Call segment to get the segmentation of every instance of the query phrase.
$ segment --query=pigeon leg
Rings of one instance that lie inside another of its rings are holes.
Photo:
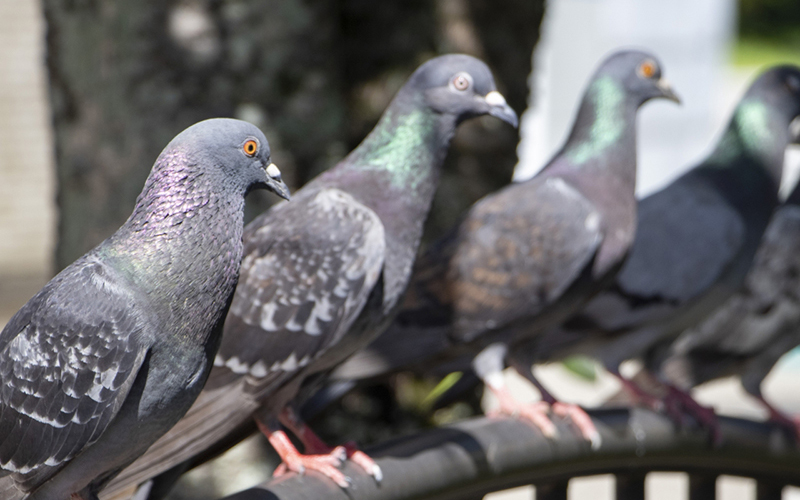
[[[623,385],[624,390],[629,394],[633,401],[631,404],[640,404],[654,411],[666,414],[670,420],[679,426],[684,425],[684,419],[687,413],[679,400],[675,398],[670,398],[668,392],[655,396],[646,389],[665,391],[666,387],[662,382],[651,377],[645,370],[641,370],[633,379],[629,379],[621,375],[618,370],[614,370],[608,369],[608,371],[618,378]]]
[[[345,457],[364,469],[366,473],[374,477],[379,484],[382,480],[382,470],[367,454],[359,450],[355,442],[349,442],[334,448],[330,447],[320,438],[313,431],[299,416],[293,408],[286,406],[279,416],[281,423],[297,436],[304,445],[306,453],[317,454],[330,454],[339,457]]]
[[[683,413],[692,417],[699,423],[710,430],[712,437],[712,442],[716,445],[720,445],[722,441],[722,435],[717,416],[713,408],[700,405],[689,393],[670,384],[664,384],[669,392],[665,398],[667,407],[674,406],[670,402],[677,402],[683,410]]]
[[[626,391],[639,403],[644,405],[655,411],[660,411],[664,410],[664,402],[660,399],[652,395],[645,390],[632,380],[625,377],[619,372],[618,368],[607,368],[607,371],[617,378],[621,383]]]
[[[299,415],[291,408],[287,406],[282,411],[279,416],[280,422],[289,430],[298,437],[304,446],[306,453],[313,454],[330,454],[339,447],[333,448],[329,446],[311,430],[311,428],[300,419]]]
[[[502,373],[507,350],[506,344],[495,343],[487,347],[476,356],[472,363],[473,370],[481,378],[485,385],[497,398],[500,404],[499,409],[489,413],[488,416],[509,416],[526,420],[534,424],[547,438],[556,438],[559,433],[547,414],[551,406],[547,401],[540,401],[530,404],[524,404],[517,401],[511,394],[505,384]]]
[[[763,396],[759,394],[756,397],[759,401],[769,412],[770,416],[769,420],[790,429],[794,434],[796,440],[800,443],[800,419],[788,416],[783,412],[775,407],[767,401]]]
[[[314,470],[328,477],[341,487],[346,489],[350,484],[350,479],[337,469],[341,464],[344,457],[338,457],[332,454],[312,455],[302,455],[291,442],[286,433],[278,428],[277,424],[273,425],[266,424],[259,419],[255,420],[262,433],[266,435],[270,443],[281,458],[283,463],[274,473],[273,477],[280,477],[288,471],[292,471],[302,475],[307,470]]]
[[[532,362],[516,355],[509,356],[510,363],[514,369],[535,386],[539,391],[543,401],[549,405],[552,412],[563,418],[569,418],[585,439],[590,442],[592,449],[599,449],[602,441],[599,433],[590,416],[578,405],[558,401],[541,383],[535,376],[531,369]]]
[[[716,414],[712,408],[702,406],[688,393],[651,375],[647,370],[643,369],[635,377],[639,382],[623,377],[618,370],[606,369],[619,379],[627,391],[638,401],[655,411],[663,412],[678,426],[684,425],[687,416],[692,418],[702,426],[708,428],[712,435],[712,442],[718,446],[721,442],[721,432]],[[662,397],[654,396],[642,387],[640,383],[660,393]]]

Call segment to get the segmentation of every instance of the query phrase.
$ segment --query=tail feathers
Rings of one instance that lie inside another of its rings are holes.
[[[245,390],[246,379],[237,376],[228,384],[214,384],[213,389],[207,386],[184,417],[172,429],[149,448],[147,452],[113,479],[100,494],[101,500],[117,500],[130,497],[136,486],[202,453],[248,421],[259,405]]]
[[[0,499],[7,500],[22,500],[27,494],[17,488],[13,477],[9,475],[0,477]]]

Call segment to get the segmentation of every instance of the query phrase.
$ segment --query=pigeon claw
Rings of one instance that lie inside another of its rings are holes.
[[[380,484],[383,478],[383,474],[381,468],[376,464],[374,460],[361,450],[359,450],[354,442],[348,442],[343,445],[347,452],[347,458],[365,471],[369,475],[373,477],[378,484]]]
[[[488,416],[493,417],[502,417],[504,416],[524,420],[531,423],[541,431],[544,436],[550,439],[556,439],[559,434],[557,428],[549,418],[548,413],[550,409],[550,405],[543,401],[539,401],[527,404],[521,403],[509,398],[500,397],[500,408],[489,413]]]
[[[315,471],[329,478],[341,488],[348,488],[351,483],[350,479],[337,468],[343,463],[340,457],[345,450],[341,447],[337,447],[330,454],[320,455],[303,455],[298,453],[285,456],[282,464],[273,472],[273,477],[280,477],[291,471],[300,474],[304,474],[310,470]]]
[[[573,404],[569,404],[561,402],[554,402],[551,407],[553,413],[564,418],[569,418],[582,435],[590,444],[593,450],[598,450],[602,443],[602,439],[590,416],[580,406]]]
[[[264,431],[268,431],[268,438],[273,447],[281,458],[283,463],[273,472],[273,477],[280,477],[290,471],[303,474],[308,470],[316,471],[331,479],[342,488],[347,488],[350,484],[351,480],[338,469],[346,457],[346,450],[342,447],[337,447],[324,454],[311,454],[305,455],[300,453],[291,442],[284,431],[271,431],[257,419],[256,424]]]

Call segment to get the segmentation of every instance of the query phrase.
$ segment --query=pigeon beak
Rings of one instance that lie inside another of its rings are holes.
[[[489,105],[489,114],[502,120],[516,128],[518,127],[518,118],[515,112],[507,103],[502,94],[495,90],[488,93],[484,97],[485,102]]]
[[[676,103],[681,105],[681,101],[677,94],[675,93],[670,84],[666,79],[662,78],[656,82],[657,87],[661,90],[663,97]]]
[[[270,163],[266,168],[267,182],[268,187],[279,196],[287,200],[291,199],[289,188],[282,180],[280,170],[274,163]]]

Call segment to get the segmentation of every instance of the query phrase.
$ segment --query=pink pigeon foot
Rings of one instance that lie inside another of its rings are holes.
[[[557,401],[551,404],[551,409],[553,413],[564,418],[569,418],[585,439],[590,442],[592,449],[599,449],[602,442],[601,437],[591,418],[584,409],[577,405]]]
[[[314,470],[329,478],[342,488],[348,488],[351,480],[338,469],[346,457],[345,453],[343,448],[336,448],[333,453],[326,454],[306,455],[300,453],[291,442],[285,432],[281,430],[273,431],[257,421],[258,427],[267,437],[270,443],[282,459],[282,464],[273,472],[273,477],[279,477],[290,471],[302,474],[309,470]]]
[[[498,399],[500,406],[498,409],[488,413],[489,417],[505,416],[527,420],[538,428],[547,438],[555,438],[559,435],[557,429],[548,416],[550,406],[547,402],[541,401],[533,403],[521,403],[516,400],[505,387],[497,388],[490,386],[487,386]]]
[[[345,443],[343,446],[331,447],[324,442],[309,426],[305,424],[293,410],[287,406],[279,416],[281,423],[297,436],[303,444],[307,453],[314,454],[331,454],[338,456],[343,454],[344,458],[341,460],[348,459],[363,469],[367,474],[372,476],[379,484],[383,478],[382,471],[372,458],[358,448],[354,442]]]

